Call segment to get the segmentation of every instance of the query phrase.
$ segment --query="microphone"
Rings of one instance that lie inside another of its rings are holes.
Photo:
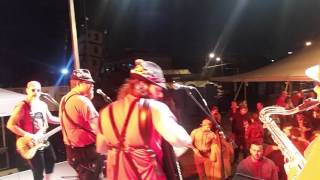
[[[314,88],[311,88],[307,89],[302,89],[301,92],[306,93],[314,91]]]
[[[96,92],[98,94],[102,96],[105,102],[112,102],[112,99],[104,93],[101,89],[97,89]]]
[[[48,96],[46,97],[50,96],[48,93],[40,92],[40,95],[43,96]]]
[[[42,96],[53,103],[54,105],[59,106],[59,104],[50,94],[42,92],[40,92],[40,96]]]
[[[195,89],[195,87],[186,85],[184,85],[177,83],[173,83],[172,85],[173,89],[177,90],[180,89]]]

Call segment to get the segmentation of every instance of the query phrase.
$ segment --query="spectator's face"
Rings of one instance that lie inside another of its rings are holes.
[[[281,95],[284,97],[287,97],[288,93],[286,91],[282,91]]]
[[[260,102],[256,104],[256,107],[259,112],[263,107],[264,107],[262,103]]]
[[[203,131],[210,131],[211,129],[211,124],[203,124],[201,127]]]
[[[283,132],[289,137],[291,136],[291,132],[292,126],[288,126],[283,128]]]
[[[240,114],[243,115],[245,115],[248,111],[248,109],[244,107],[243,106],[240,110]]]
[[[250,152],[251,156],[254,161],[259,161],[263,156],[263,145],[259,145],[253,144],[250,146]]]
[[[233,101],[231,103],[231,109],[237,109],[238,107],[237,102]]]
[[[218,109],[214,108],[211,110],[211,114],[214,115],[218,113]]]
[[[296,117],[297,122],[303,122],[304,120],[304,116],[301,114],[297,114]]]

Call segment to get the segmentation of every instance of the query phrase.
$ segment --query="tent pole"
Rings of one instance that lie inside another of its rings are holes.
[[[2,147],[1,145],[0,149],[2,149],[6,155],[6,166],[3,168],[0,169],[5,169],[9,168],[9,158],[8,149],[6,144],[6,140],[5,125],[4,118],[2,115],[1,120],[1,127],[2,139],[3,143],[2,141]]]
[[[243,82],[241,82],[239,87],[238,88],[234,98],[234,100],[237,100],[239,94],[243,84]]]
[[[287,80],[285,83],[285,90],[283,91],[289,92],[289,82]]]
[[[246,103],[247,105],[247,89],[248,83],[246,82],[244,82],[244,100]]]

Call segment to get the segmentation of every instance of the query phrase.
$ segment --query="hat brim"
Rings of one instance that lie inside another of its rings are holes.
[[[92,79],[83,79],[75,77],[72,77],[71,80],[85,81],[86,82],[94,83],[96,82]]]
[[[138,74],[132,73],[131,72],[131,77],[134,78],[142,80],[158,86],[164,89],[167,89],[166,83],[159,83],[151,80],[145,77]]]

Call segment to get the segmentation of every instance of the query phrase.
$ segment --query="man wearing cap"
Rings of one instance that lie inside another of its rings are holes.
[[[135,61],[135,67],[130,72],[130,77],[124,85],[119,89],[117,100],[100,111],[100,117],[98,125],[99,136],[102,140],[97,140],[97,150],[102,153],[107,152],[107,179],[113,180],[118,179],[151,179],[155,180],[162,179],[166,179],[162,166],[162,158],[163,153],[161,147],[162,137],[175,147],[192,147],[191,139],[187,132],[176,122],[176,118],[170,110],[167,105],[159,101],[163,96],[163,89],[166,88],[162,70],[158,65],[152,62],[139,59]]]
[[[92,180],[99,179],[99,175],[102,167],[102,161],[99,154],[95,150],[95,143],[96,139],[95,124],[99,115],[91,101],[93,97],[94,80],[92,78],[88,69],[78,69],[73,71],[70,82],[71,91],[68,93],[61,99],[59,115],[61,122],[63,138],[66,148],[67,161],[77,172],[80,180]]]
[[[37,81],[30,81],[27,85],[26,91],[27,95],[26,99],[21,102],[16,106],[9,119],[7,123],[7,128],[19,137],[17,141],[22,143],[17,143],[17,149],[26,149],[18,146],[25,144],[23,143],[39,142],[38,144],[42,144],[45,143],[44,134],[48,128],[48,122],[54,124],[58,124],[60,123],[59,119],[51,114],[46,103],[40,100],[41,90],[41,84]],[[49,146],[43,149],[39,148],[33,157],[28,155],[30,151],[19,151],[23,158],[27,158],[27,161],[32,171],[35,180],[50,179],[50,175],[53,171],[55,160],[55,156],[53,148],[48,144]],[[45,170],[45,176],[42,174]]]

